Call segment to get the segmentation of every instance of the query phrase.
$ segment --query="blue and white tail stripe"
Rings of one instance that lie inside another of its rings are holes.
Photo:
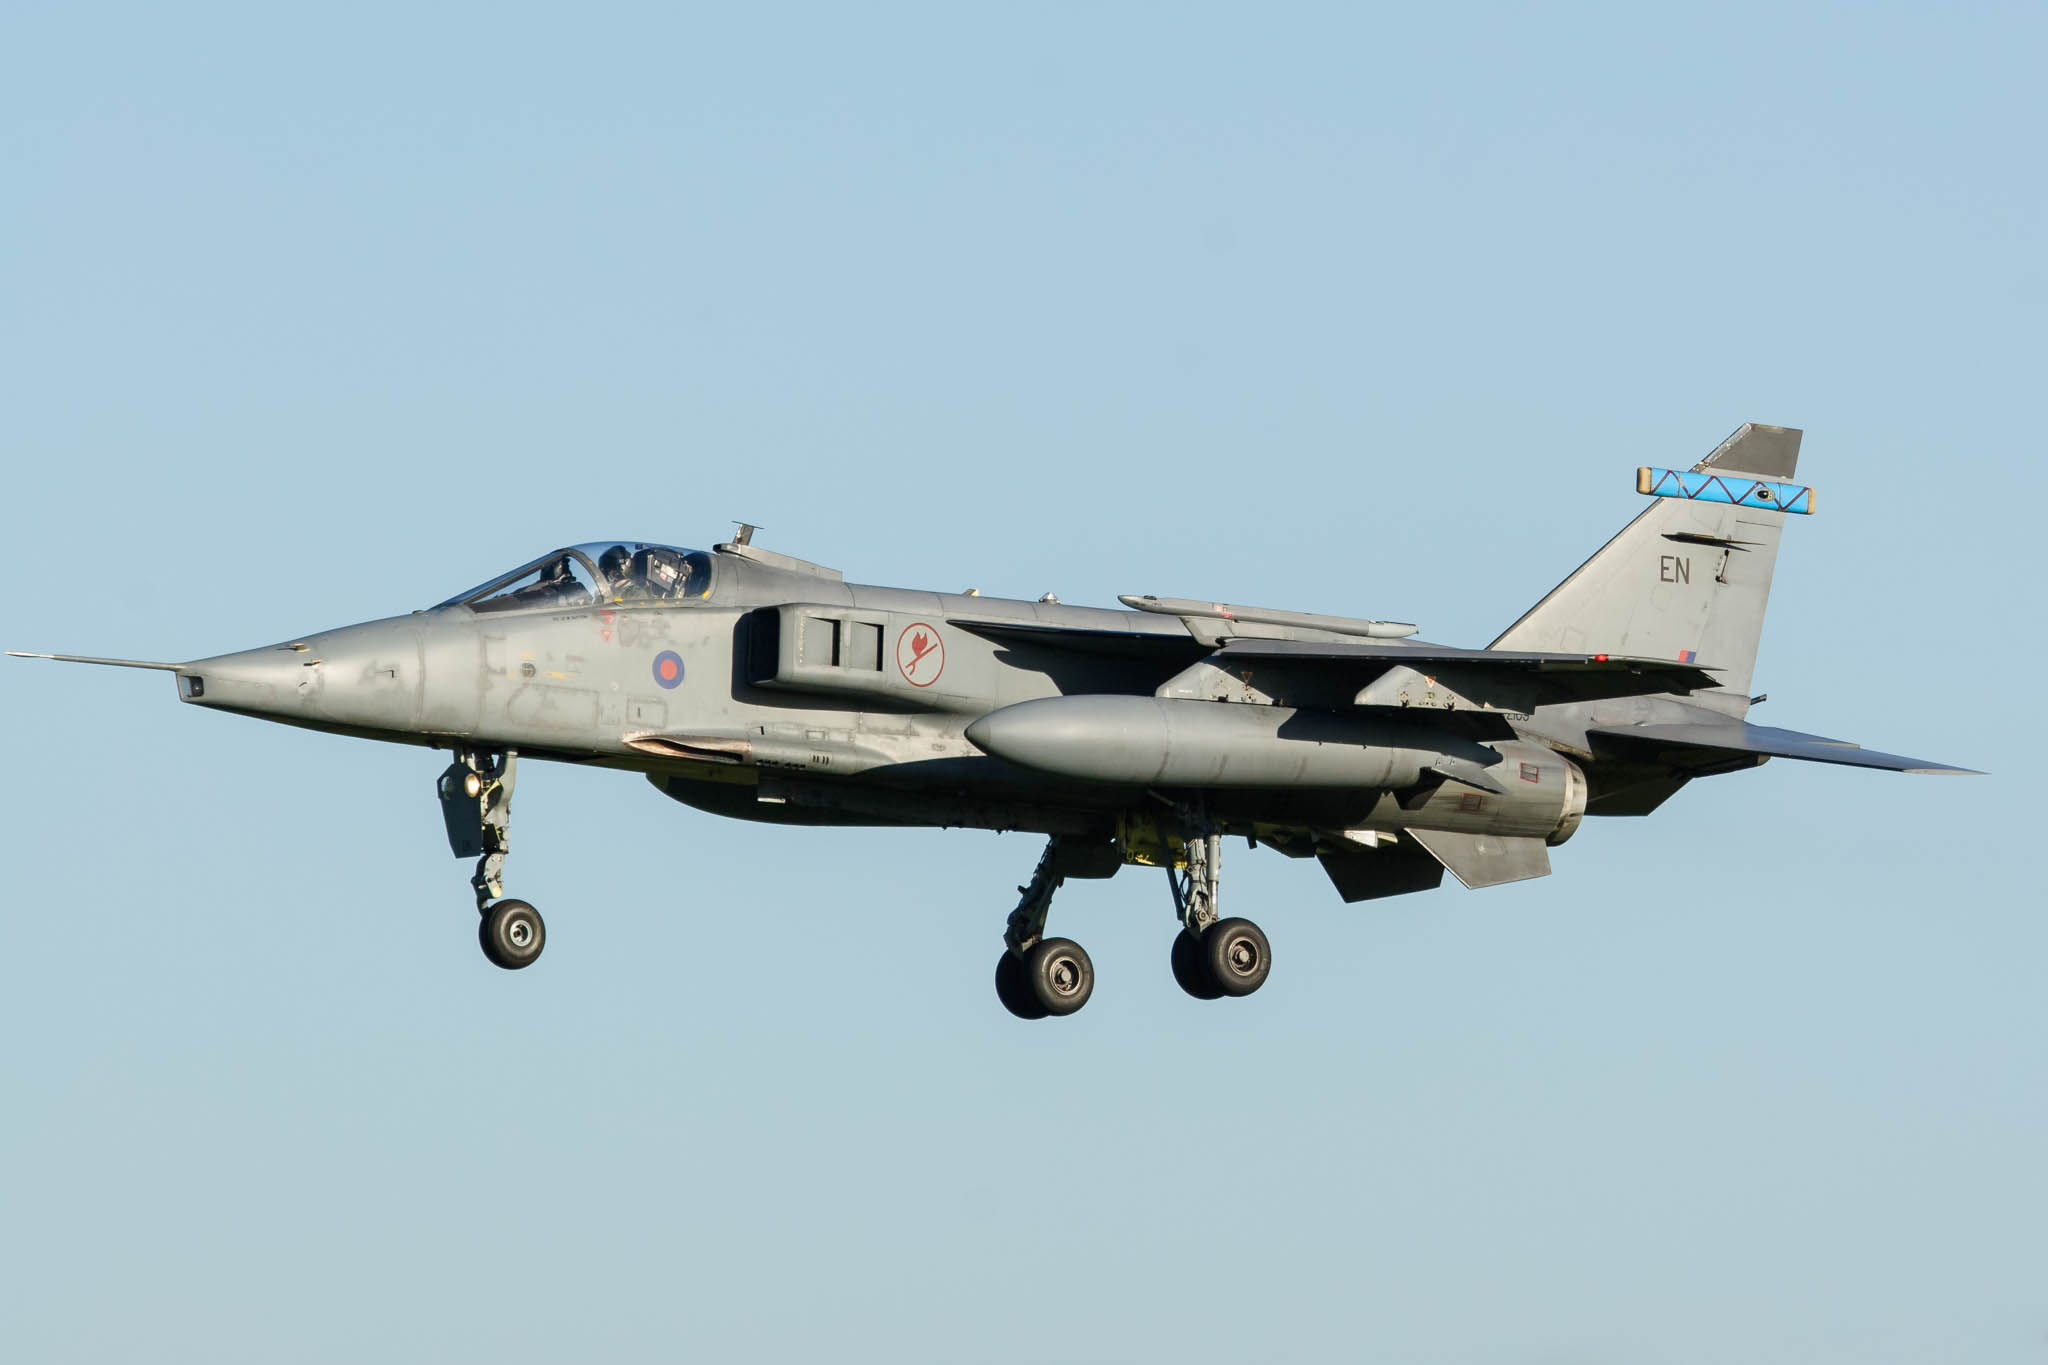
[[[1739,475],[1700,471],[1680,471],[1642,466],[1638,471],[1637,491],[1643,495],[1720,503],[1799,514],[1811,514],[1814,509],[1814,490],[1809,486],[1753,479]]]

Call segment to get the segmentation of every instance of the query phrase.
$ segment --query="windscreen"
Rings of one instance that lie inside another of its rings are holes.
[[[597,541],[560,549],[443,602],[442,607],[463,604],[478,612],[573,608],[598,605],[642,603],[684,605],[702,601],[709,595],[713,574],[713,558],[704,552],[654,543],[626,541]]]

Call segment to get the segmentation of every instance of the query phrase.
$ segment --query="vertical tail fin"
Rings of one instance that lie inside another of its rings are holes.
[[[1744,715],[1785,513],[1764,508],[1661,497],[1495,640],[1491,648],[1570,653],[1603,652],[1694,662],[1717,673],[1722,688],[1693,694],[1688,701],[1733,715]],[[1694,468],[1787,482],[1795,475],[1801,430],[1745,423]]]

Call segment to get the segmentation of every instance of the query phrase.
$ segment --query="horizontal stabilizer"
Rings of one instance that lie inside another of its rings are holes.
[[[1470,890],[1545,876],[1551,872],[1546,845],[1542,839],[1415,829],[1404,832],[1424,847]]]
[[[1587,731],[1592,738],[1617,740],[1654,749],[1701,750],[1705,754],[1748,754],[1911,773],[1982,775],[1975,770],[1862,748],[1850,742],[1784,729],[1752,725],[1745,722],[1717,717],[1711,721],[1595,727]]]
[[[122,658],[87,656],[7,650],[5,654],[10,657],[29,658],[97,665],[167,671],[176,671],[185,665],[173,662],[149,661]]]

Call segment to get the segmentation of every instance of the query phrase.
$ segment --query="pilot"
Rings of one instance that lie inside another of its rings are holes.
[[[534,582],[513,592],[512,599],[523,604],[543,604],[570,598],[581,592],[581,586],[573,575],[569,557],[565,554],[551,561],[542,568],[538,577]]]
[[[631,556],[625,545],[615,545],[603,552],[599,560],[599,568],[605,579],[607,595],[614,600],[625,600],[638,595],[634,578],[631,572]]]
[[[574,575],[570,557],[565,553],[546,567],[538,584],[539,596],[558,600],[571,598],[581,593],[581,587]]]

